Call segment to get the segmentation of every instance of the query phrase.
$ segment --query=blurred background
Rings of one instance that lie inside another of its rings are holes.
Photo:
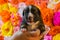
[[[44,25],[48,25],[46,26],[50,27],[50,30],[47,35],[44,36],[44,40],[60,40],[60,0],[0,0],[0,40],[9,40],[12,35],[20,29],[20,27],[22,20],[22,13],[25,7],[32,4],[33,5],[37,6],[40,10],[41,11],[41,15],[43,19]]]

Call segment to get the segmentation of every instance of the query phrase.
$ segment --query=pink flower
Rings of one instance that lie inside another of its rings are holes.
[[[52,36],[48,35],[50,36],[47,35],[45,37],[44,35],[44,40],[52,40]]]

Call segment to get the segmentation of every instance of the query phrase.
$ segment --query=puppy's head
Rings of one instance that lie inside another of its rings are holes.
[[[23,16],[25,20],[28,24],[38,21],[40,16],[40,10],[36,7],[32,5],[31,5],[27,7],[26,7],[23,12]]]

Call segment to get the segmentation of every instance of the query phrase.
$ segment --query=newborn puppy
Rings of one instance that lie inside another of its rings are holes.
[[[23,12],[23,21],[21,27],[22,30],[24,28],[28,31],[36,31],[34,30],[39,29],[41,34],[42,33],[45,31],[45,27],[42,19],[40,10],[35,6],[34,5],[30,5],[26,7]]]

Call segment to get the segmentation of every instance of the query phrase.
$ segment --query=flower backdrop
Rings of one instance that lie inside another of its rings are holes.
[[[0,0],[0,40],[9,40],[9,36],[10,38],[14,33],[20,29],[20,27],[22,20],[22,14],[23,10],[26,6],[31,4],[37,6],[40,10],[42,15],[41,15],[43,19],[44,24],[48,26],[49,28],[50,26],[50,30],[48,34],[46,36],[45,34],[44,40],[60,40],[60,0]]]

